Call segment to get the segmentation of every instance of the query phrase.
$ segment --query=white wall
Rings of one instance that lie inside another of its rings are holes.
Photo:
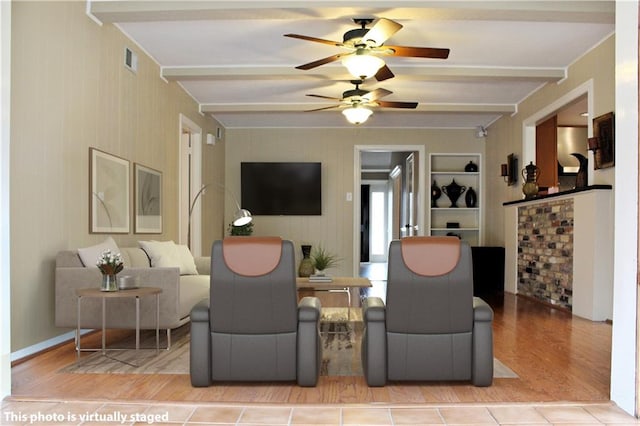
[[[638,343],[636,331],[638,308],[637,300],[638,242],[638,71],[638,18],[639,4],[637,0],[616,1],[616,128],[615,183],[614,276],[614,301],[612,347],[611,399],[623,409],[632,414],[636,414],[638,393],[637,384],[637,358]]]

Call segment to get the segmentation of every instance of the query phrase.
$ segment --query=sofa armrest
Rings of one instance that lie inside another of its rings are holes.
[[[299,386],[316,386],[318,379],[322,362],[322,348],[319,327],[321,304],[317,297],[303,297],[298,304],[298,325],[297,348],[297,381]]]
[[[367,297],[363,303],[363,313],[364,329],[361,347],[361,356],[364,376],[367,382],[368,386],[385,386],[387,375],[387,362],[386,316],[386,312],[384,303],[380,297]]]
[[[211,263],[211,259],[209,256],[203,257],[205,256],[202,256],[198,257],[194,257],[194,261],[199,275],[210,275]]]
[[[190,375],[192,386],[197,387],[205,387],[211,385],[211,346],[210,342],[211,338],[210,323],[209,299],[204,299],[195,305],[191,310],[190,339]]]
[[[99,288],[102,280],[100,271],[96,268],[74,267],[57,267],[55,271],[55,324],[59,327],[75,328],[77,324],[77,289],[91,287]],[[141,286],[147,286],[158,287],[162,289],[160,296],[160,328],[173,328],[179,325],[180,287],[180,277],[178,268],[137,268],[133,267],[124,269],[119,275],[138,277]],[[130,329],[135,328],[135,311],[133,299],[108,300],[107,317],[106,324],[108,328],[117,328]],[[101,316],[101,301],[95,298],[86,298],[82,300],[81,328],[100,328],[102,323]],[[141,329],[154,329],[156,322],[156,309],[155,298],[140,298]]]

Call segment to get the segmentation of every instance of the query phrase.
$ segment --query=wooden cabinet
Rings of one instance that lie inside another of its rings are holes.
[[[535,163],[539,169],[538,183],[539,187],[546,188],[558,185],[558,161],[557,146],[558,142],[557,135],[557,116],[554,116],[536,126],[536,159]],[[527,165],[523,164],[523,167]]]
[[[427,185],[431,188],[428,206],[428,222],[427,227],[428,235],[456,235],[473,246],[482,245],[483,241],[482,222],[484,197],[482,185],[482,178],[483,169],[482,158],[479,153],[431,153],[429,157],[429,181]],[[454,204],[443,187],[450,187],[455,180],[455,185],[462,186],[464,190]],[[471,204],[467,203],[470,191],[475,193],[476,202]],[[440,193],[439,198],[434,197]]]

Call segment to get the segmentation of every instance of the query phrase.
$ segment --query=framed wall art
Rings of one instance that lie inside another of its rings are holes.
[[[601,169],[611,167],[613,167],[615,163],[615,130],[614,113],[610,112],[593,119],[593,134],[597,141],[597,147],[594,152],[595,165],[595,169]]]
[[[134,162],[134,192],[135,196],[134,207],[134,233],[162,233],[162,174],[161,172]]]
[[[90,185],[89,201],[90,228],[89,233],[130,233],[130,168],[129,161],[91,147],[89,151],[90,157],[89,165]]]

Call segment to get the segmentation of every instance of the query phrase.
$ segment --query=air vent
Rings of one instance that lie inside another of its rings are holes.
[[[130,49],[126,47],[125,46],[124,57],[124,66],[133,72],[137,72],[138,59],[136,54]]]

